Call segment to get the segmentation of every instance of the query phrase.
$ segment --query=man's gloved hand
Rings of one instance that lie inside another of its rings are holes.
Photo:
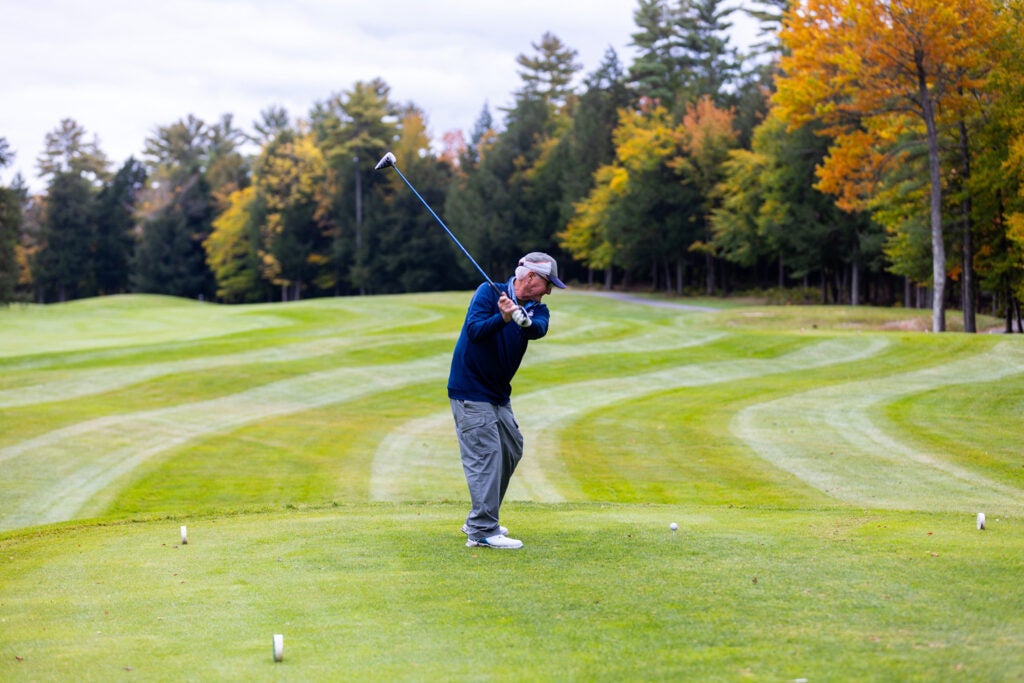
[[[512,312],[512,320],[522,328],[526,328],[532,325],[532,320],[524,308],[520,307]]]

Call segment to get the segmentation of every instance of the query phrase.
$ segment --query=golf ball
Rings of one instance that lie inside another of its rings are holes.
[[[678,528],[678,524],[674,522],[670,524],[669,527],[672,531],[676,531]]]

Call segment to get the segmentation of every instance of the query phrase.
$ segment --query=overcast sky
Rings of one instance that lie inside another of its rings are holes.
[[[210,124],[230,112],[236,126],[250,132],[261,111],[272,105],[283,106],[293,119],[306,117],[314,103],[351,88],[354,83],[380,77],[390,86],[393,102],[413,102],[426,112],[429,130],[436,140],[447,130],[470,131],[486,103],[497,120],[521,84],[515,59],[518,54],[534,54],[533,45],[549,30],[578,53],[582,77],[596,70],[609,46],[626,66],[634,59],[630,44],[636,0],[199,0],[0,0],[0,133],[16,154],[14,164],[0,172],[0,181],[8,183],[19,170],[36,192],[43,189],[36,177],[36,161],[46,137],[66,117],[79,122],[117,168],[132,154],[140,159],[145,140],[157,127],[169,125],[192,114]],[[736,43],[750,42],[750,24],[737,17]]]

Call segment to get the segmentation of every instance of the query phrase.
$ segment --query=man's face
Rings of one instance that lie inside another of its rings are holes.
[[[516,280],[516,295],[519,300],[540,302],[543,297],[551,292],[552,288],[552,283],[539,273],[530,271],[523,280]]]

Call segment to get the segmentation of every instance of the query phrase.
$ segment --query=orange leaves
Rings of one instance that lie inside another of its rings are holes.
[[[718,150],[735,146],[737,137],[733,125],[734,115],[732,111],[718,108],[709,97],[702,97],[696,104],[688,106],[682,121],[682,128],[686,135],[683,145],[684,150],[694,156],[698,157],[714,153]]]
[[[922,95],[943,101],[954,111],[967,104],[961,93],[977,87],[981,73],[991,61],[990,46],[994,42],[998,26],[994,3],[983,0],[807,0],[793,4],[779,37],[790,52],[779,62],[784,73],[775,102],[785,117],[798,125],[813,116],[833,125],[857,125],[855,120],[844,120],[843,114],[872,114],[921,106]]]
[[[780,38],[790,53],[779,62],[784,73],[773,101],[778,114],[794,127],[815,120],[824,124],[822,133],[837,140],[819,173],[820,189],[837,196],[842,207],[851,209],[863,206],[886,163],[893,162],[889,151],[906,142],[908,133],[924,131],[924,125],[910,126],[908,117],[942,126],[944,122],[960,119],[975,102],[974,91],[991,57],[988,51],[996,31],[995,4],[985,0],[807,0],[795,3],[787,14]]]
[[[886,153],[887,148],[875,144],[879,137],[865,130],[853,130],[837,136],[824,163],[818,170],[819,181],[815,186],[819,191],[836,196],[836,205],[844,211],[855,212],[866,208],[866,203],[875,193],[886,171],[894,167],[906,153],[901,151]]]
[[[723,166],[731,150],[737,146],[737,136],[733,125],[734,111],[719,109],[708,96],[688,106],[676,134],[679,148],[683,153],[667,164],[681,176],[687,177],[686,182],[696,183],[706,197],[710,198],[714,187],[723,176]]]

